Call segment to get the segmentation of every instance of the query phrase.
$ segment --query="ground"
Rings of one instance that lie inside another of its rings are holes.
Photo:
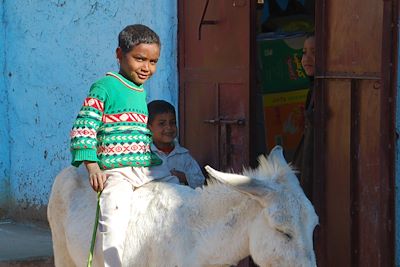
[[[0,267],[5,267],[9,266],[16,267],[47,267],[54,266],[53,259],[51,236],[49,228],[44,226],[39,226],[31,224],[16,223],[8,220],[0,221]]]

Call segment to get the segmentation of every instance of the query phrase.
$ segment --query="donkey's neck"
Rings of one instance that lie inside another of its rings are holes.
[[[198,247],[199,257],[208,259],[208,264],[213,265],[218,265],[224,263],[236,264],[240,260],[249,255],[249,241],[248,230],[251,222],[262,207],[254,200],[242,193],[240,193],[224,185],[215,184],[206,188],[201,195],[201,204],[200,208],[202,216],[202,220],[200,230],[198,233],[200,235]]]

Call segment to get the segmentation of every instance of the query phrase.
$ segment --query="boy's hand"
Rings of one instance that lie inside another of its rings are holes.
[[[170,171],[172,175],[176,176],[179,180],[180,183],[183,184],[188,185],[188,181],[187,181],[185,173],[174,169]]]
[[[91,162],[85,161],[85,165],[88,171],[89,175],[89,181],[93,190],[97,192],[101,192],[104,188],[104,185],[107,179],[107,175],[104,173],[102,171],[99,167],[97,163],[98,162]]]

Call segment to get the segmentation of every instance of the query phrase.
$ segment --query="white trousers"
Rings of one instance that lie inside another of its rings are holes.
[[[144,167],[124,167],[104,171],[108,176],[105,187],[100,196],[100,210],[99,225],[97,233],[96,249],[97,253],[102,252],[104,259],[104,266],[109,267],[118,267],[123,266],[122,258],[123,260],[124,243],[130,218],[131,208],[132,203],[131,198],[133,191],[138,187],[153,180],[165,181],[170,182],[179,183],[178,179],[170,174],[169,170],[157,168],[154,170]]]

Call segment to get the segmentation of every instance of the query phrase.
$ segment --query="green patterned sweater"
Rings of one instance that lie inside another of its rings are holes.
[[[97,161],[101,169],[106,169],[131,166],[148,166],[161,164],[161,160],[150,152],[151,134],[147,127],[148,114],[146,100],[146,94],[142,85],[138,86],[117,73],[109,72],[105,77],[96,82],[91,86],[90,91],[73,125],[71,132],[71,138],[72,166],[78,166],[84,161]]]

